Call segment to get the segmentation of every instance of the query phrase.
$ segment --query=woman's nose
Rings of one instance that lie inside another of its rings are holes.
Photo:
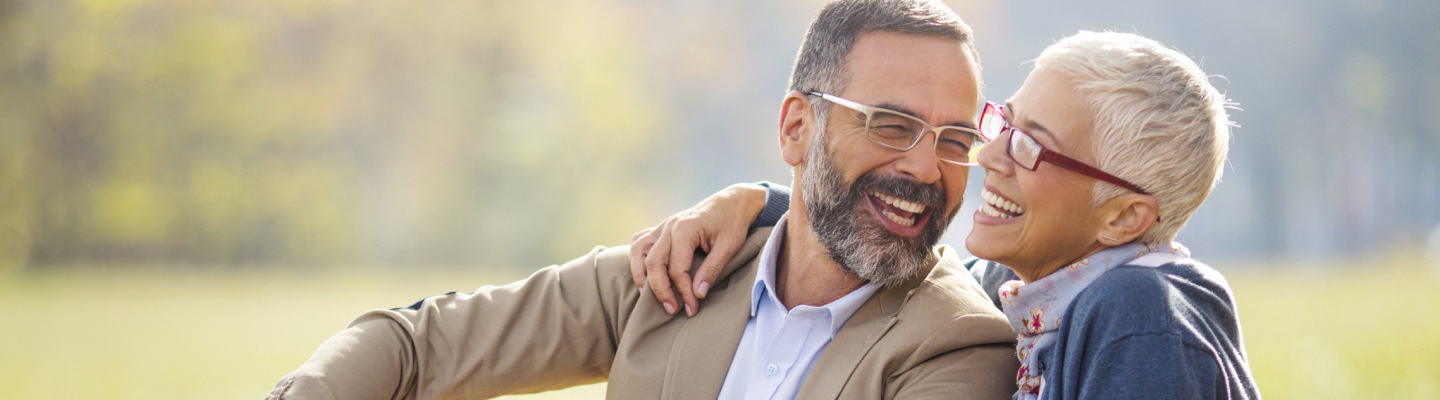
[[[1008,175],[1013,173],[1014,163],[1009,160],[1007,155],[1004,154],[1010,138],[1009,132],[999,135],[980,149],[977,160],[980,165],[988,171],[992,171]]]

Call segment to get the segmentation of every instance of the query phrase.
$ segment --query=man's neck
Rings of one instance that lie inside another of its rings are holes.
[[[788,311],[799,305],[824,306],[864,286],[866,282],[854,275],[846,272],[830,257],[824,245],[820,243],[802,209],[787,215],[785,238],[781,246],[776,266],[776,295]]]

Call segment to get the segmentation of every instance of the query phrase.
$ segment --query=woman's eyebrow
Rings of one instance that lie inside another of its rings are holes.
[[[1033,133],[1038,132],[1043,134],[1053,143],[1060,147],[1064,147],[1054,134],[1042,125],[1028,118],[1021,122],[1020,127],[1026,131]],[[1007,119],[1012,119],[1016,115],[1013,104],[1007,101],[1005,107],[1005,111],[1011,115]]]

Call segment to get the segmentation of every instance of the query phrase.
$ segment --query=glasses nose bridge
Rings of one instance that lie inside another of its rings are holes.
[[[928,123],[917,119],[921,124],[922,129],[915,135],[909,146],[901,150],[908,151],[914,149],[924,138],[928,133],[933,133],[934,140],[931,147],[931,150],[938,149],[939,136],[941,133],[941,128],[929,125]]]
[[[919,148],[925,150],[929,150],[927,156],[931,157],[939,164],[942,160],[938,150],[939,136],[941,132],[941,128],[931,126],[921,121],[926,125],[922,125],[923,129],[916,135],[909,146],[901,150],[908,153]],[[933,132],[933,140],[931,146],[920,146],[919,143],[922,142],[927,135]]]

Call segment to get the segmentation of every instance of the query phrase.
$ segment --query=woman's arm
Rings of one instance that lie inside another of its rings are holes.
[[[641,287],[648,280],[657,298],[671,314],[680,310],[682,302],[687,315],[693,316],[698,310],[698,299],[705,297],[711,284],[753,229],[775,225],[788,209],[790,191],[787,187],[766,182],[755,184],[736,184],[708,197],[695,206],[665,219],[659,225],[639,232],[633,236],[630,254],[632,276],[637,287]],[[698,249],[710,254],[696,270],[693,281],[690,274],[694,253]],[[674,293],[677,289],[681,293],[678,302]]]

